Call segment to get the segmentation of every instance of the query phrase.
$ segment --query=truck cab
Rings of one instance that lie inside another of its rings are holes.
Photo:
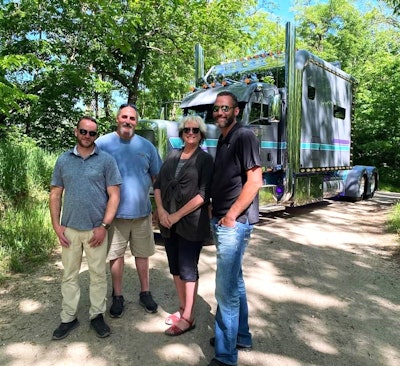
[[[243,126],[252,130],[259,140],[264,185],[260,192],[260,210],[270,211],[273,207],[298,206],[342,195],[354,199],[358,199],[372,196],[378,186],[378,173],[375,167],[357,167],[353,170],[352,153],[352,123],[354,116],[354,100],[356,81],[353,77],[340,69],[337,63],[329,63],[304,50],[294,50],[294,28],[288,23],[286,31],[286,52],[277,54],[262,52],[256,55],[213,66],[205,75],[200,71],[203,65],[197,65],[197,82],[192,91],[185,96],[180,105],[184,115],[192,114],[201,115],[207,124],[207,138],[202,147],[214,157],[220,130],[214,125],[212,117],[212,108],[218,93],[224,90],[234,93],[238,98],[240,113],[238,120]],[[152,129],[158,131],[162,155],[172,148],[178,148],[182,145],[178,135],[177,122],[153,121]],[[196,46],[196,58],[200,63],[203,59],[201,47]]]

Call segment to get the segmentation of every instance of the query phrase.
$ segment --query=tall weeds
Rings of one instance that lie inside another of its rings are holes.
[[[398,235],[400,235],[400,203],[396,203],[393,208],[388,218],[387,225],[389,232],[394,233]]]
[[[26,139],[21,142],[9,141],[0,141],[0,281],[7,273],[28,271],[36,265],[47,259],[56,242],[51,225],[48,207],[48,189],[52,171],[56,157],[52,154],[45,152],[30,141]]]

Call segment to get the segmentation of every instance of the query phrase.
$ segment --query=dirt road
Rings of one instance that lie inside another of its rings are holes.
[[[373,200],[355,203],[329,201],[303,208],[292,209],[284,214],[263,217],[261,222],[255,229],[252,242],[245,256],[245,273],[250,309],[250,322],[254,339],[254,351],[239,354],[239,366],[292,366],[307,365],[400,366],[400,263],[391,256],[397,238],[384,232],[383,227],[389,208],[400,195],[378,193]],[[151,262],[152,291],[159,304],[159,313],[149,315],[138,305],[138,282],[132,258],[126,254],[125,295],[128,305],[121,319],[106,318],[112,329],[112,335],[105,339],[98,339],[90,328],[87,317],[88,303],[88,269],[83,265],[81,276],[82,288],[79,318],[81,325],[64,340],[52,342],[51,334],[58,325],[61,301],[60,292],[61,267],[59,253],[37,273],[27,276],[19,276],[0,288],[0,366],[92,365],[97,366],[134,365],[141,366],[173,366],[192,365],[205,366],[213,356],[213,351],[208,342],[213,333],[213,316],[216,306],[214,296],[215,250],[213,246],[206,246],[201,254],[199,295],[197,301],[197,327],[181,337],[168,337],[163,334],[165,315],[176,310],[175,294],[172,281],[168,272],[164,248],[158,244],[156,253]]]

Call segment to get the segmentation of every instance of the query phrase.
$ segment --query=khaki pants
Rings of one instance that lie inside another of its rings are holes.
[[[107,281],[106,274],[107,234],[101,246],[93,248],[89,246],[89,241],[93,235],[93,230],[84,231],[80,231],[71,228],[67,228],[64,235],[72,242],[68,248],[62,247],[62,262],[64,270],[61,286],[61,290],[63,299],[62,301],[61,322],[72,322],[76,317],[80,296],[79,275],[82,259],[83,250],[85,250],[89,270],[90,282],[89,294],[90,300],[89,318],[93,319],[99,314],[104,314],[106,310]]]

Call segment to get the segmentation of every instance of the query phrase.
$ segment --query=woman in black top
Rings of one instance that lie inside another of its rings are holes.
[[[213,161],[212,156],[202,150],[200,146],[206,136],[206,125],[200,116],[187,116],[182,119],[179,126],[179,135],[183,141],[184,145],[181,149],[171,151],[162,166],[154,185],[154,193],[161,234],[164,240],[170,271],[173,277],[179,301],[179,310],[166,318],[166,324],[171,325],[165,332],[167,335],[174,336],[180,335],[194,328],[194,308],[198,285],[198,262],[203,243],[209,236],[209,219],[208,210],[211,182],[213,171]]]

